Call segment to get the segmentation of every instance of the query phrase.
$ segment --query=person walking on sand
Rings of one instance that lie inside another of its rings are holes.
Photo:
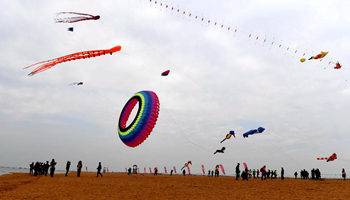
[[[103,176],[101,173],[102,165],[101,167],[101,162],[99,162],[99,164],[97,168],[97,177],[100,175],[102,178]]]
[[[171,177],[173,173],[173,170],[171,170],[170,175]]]
[[[259,173],[260,173],[259,169],[257,169],[257,178],[259,178]]]
[[[342,176],[345,182],[346,178],[346,173],[344,167],[342,170]]]
[[[183,171],[183,176],[185,176],[186,172],[184,168]]]
[[[281,171],[281,180],[284,180],[284,168],[282,166]]]
[[[298,175],[297,171],[294,173],[295,178],[296,180]]]
[[[240,176],[240,168],[239,170],[240,163],[237,163],[236,170],[236,180],[238,180]]]
[[[83,166],[82,163],[82,161],[80,160],[77,165],[77,177],[80,177],[81,170]]]
[[[54,160],[53,158],[50,164],[50,176],[53,177],[54,175],[55,169],[55,165],[56,167],[57,162],[55,162],[55,158]]]
[[[66,168],[66,172],[65,176],[67,177],[67,175],[69,172],[70,167],[71,163],[70,161],[67,161]]]
[[[156,166],[154,169],[154,176],[157,176],[158,170]]]

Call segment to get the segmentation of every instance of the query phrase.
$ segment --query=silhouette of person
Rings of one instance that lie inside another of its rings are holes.
[[[284,180],[284,168],[282,166],[281,171],[281,180]]]
[[[128,170],[128,175],[132,174],[131,173],[131,167],[129,167]]]
[[[67,177],[67,175],[69,172],[70,167],[71,163],[70,161],[67,161],[66,168],[66,172],[65,176]]]
[[[210,170],[208,170],[208,178],[210,175]]]
[[[54,159],[53,158],[50,164],[50,176],[53,177],[54,175],[55,169],[55,165],[56,167],[57,161],[56,163]]]
[[[170,175],[171,176],[172,176],[173,170],[171,170]]]
[[[346,178],[346,173],[344,167],[342,170],[342,176],[345,182]]]
[[[154,176],[157,176],[158,171],[157,166],[154,170]]]
[[[298,175],[297,171],[294,173],[295,178],[296,180]]]
[[[183,171],[183,176],[185,176],[186,172],[184,168]]]
[[[82,161],[80,160],[77,165],[77,177],[80,177],[81,170],[83,166]]]
[[[97,168],[97,177],[100,175],[102,178],[103,176],[101,173],[102,165],[101,167],[101,162],[99,162],[99,164]]]
[[[33,161],[30,165],[30,175],[33,175],[34,166],[34,162]]]
[[[44,164],[44,172],[45,176],[47,176],[49,168],[50,164],[49,166],[49,161],[46,161],[46,164]]]
[[[240,176],[240,168],[239,170],[240,163],[237,163],[236,170],[236,180],[238,180]]]
[[[266,180],[266,166],[264,165],[260,170],[260,171],[262,175],[261,176],[261,180]]]

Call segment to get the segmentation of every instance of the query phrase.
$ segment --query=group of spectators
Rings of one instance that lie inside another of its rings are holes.
[[[265,165],[259,170],[258,168],[257,170],[253,169],[253,170],[246,168],[241,173],[240,168],[240,163],[238,163],[236,167],[236,180],[238,180],[240,176],[244,180],[248,180],[248,179],[253,177],[255,180],[255,178],[259,178],[259,174],[261,174],[261,180],[272,179],[276,179],[277,177],[277,170],[269,170],[271,169],[266,170],[266,166]],[[282,166],[281,171],[281,179],[284,180],[284,169]]]
[[[50,170],[50,176],[53,177],[54,177],[55,170],[57,162],[55,162],[55,158],[54,160],[53,158],[49,165],[49,161],[46,161],[46,163],[36,161],[35,165],[33,161],[30,165],[30,175],[34,175],[35,176],[39,175],[43,175],[47,176],[49,168]],[[77,177],[80,177],[82,167],[83,167],[82,161],[80,160],[77,165]],[[99,164],[97,168],[97,178],[100,174],[101,177],[103,177],[101,170],[102,169],[101,162],[99,162]],[[70,160],[69,162],[68,160],[66,166],[66,171],[65,176],[67,176],[69,172],[71,164]]]

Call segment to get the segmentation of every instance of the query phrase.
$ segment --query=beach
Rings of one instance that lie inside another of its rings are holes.
[[[316,181],[286,178],[285,180],[275,179],[263,181],[259,179],[251,179],[248,181],[236,181],[234,177],[211,177],[201,176],[161,175],[155,176],[148,174],[135,174],[129,175],[122,173],[105,173],[103,177],[96,177],[96,174],[91,172],[86,173],[82,173],[80,178],[76,177],[76,173],[72,172],[66,177],[62,174],[57,174],[52,178],[48,176],[31,176],[27,173],[16,173],[0,176],[0,199],[348,199],[350,194],[350,181],[345,181],[338,179],[325,179]]]

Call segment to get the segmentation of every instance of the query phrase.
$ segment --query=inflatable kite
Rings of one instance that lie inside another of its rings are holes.
[[[67,31],[69,31],[73,32],[74,28],[73,27],[69,27],[68,29],[67,27]]]
[[[313,56],[308,59],[308,60],[315,59],[320,59],[324,57],[329,53],[327,52],[325,52],[321,51],[321,53],[316,55],[317,56]]]
[[[301,63],[302,61],[302,63],[306,61],[306,59],[305,58],[301,58],[300,61]]]
[[[336,69],[341,69],[342,66],[341,66],[339,62],[337,62],[335,67],[333,68]]]
[[[337,155],[338,154],[334,153],[329,157],[325,157],[317,158],[317,160],[328,160],[325,162],[334,161],[336,158],[337,160]]]
[[[184,166],[180,169],[183,170],[183,168],[188,167],[189,164],[193,165],[192,164],[191,160],[190,162],[189,160],[188,162],[184,164]]]
[[[234,130],[231,130],[226,136],[220,143],[224,142],[226,140],[231,138],[231,136],[235,137],[235,133]]]
[[[81,21],[90,20],[96,20],[100,19],[100,16],[98,15],[94,16],[89,14],[80,13],[72,12],[61,12],[57,14],[55,20],[56,23],[73,23]],[[73,15],[73,17],[67,17],[59,18],[57,17],[61,16],[64,15]]]
[[[37,68],[30,73],[29,72],[28,76],[32,76],[40,72],[42,72],[46,70],[51,68],[57,64],[65,62],[79,59],[83,59],[88,58],[95,57],[103,55],[108,54],[108,53],[112,55],[114,53],[121,50],[121,46],[116,46],[112,48],[104,50],[95,50],[79,52],[71,54],[57,58],[45,61],[39,62],[24,68],[25,69],[36,65],[40,65]]]
[[[118,129],[119,136],[124,144],[130,147],[135,147],[139,145],[149,136],[153,129],[156,123],[159,113],[159,106],[160,104],[157,96],[154,92],[150,91],[140,91],[132,96],[126,104],[123,109],[120,115]],[[138,102],[138,110],[136,116],[133,120],[131,124],[127,127],[127,122],[131,113],[133,109]]]
[[[83,82],[74,82],[70,84],[70,86],[73,85],[83,85]]]
[[[226,148],[224,147],[221,148],[223,149],[219,149],[214,152],[214,154],[219,153],[224,153],[224,152]]]
[[[161,75],[162,76],[168,76],[168,75],[170,72],[170,70],[166,70],[168,71],[164,71]]]
[[[249,136],[249,135],[258,134],[256,133],[261,133],[266,129],[262,127],[257,128],[259,129],[254,129],[247,132],[243,134],[244,139],[245,138]]]

